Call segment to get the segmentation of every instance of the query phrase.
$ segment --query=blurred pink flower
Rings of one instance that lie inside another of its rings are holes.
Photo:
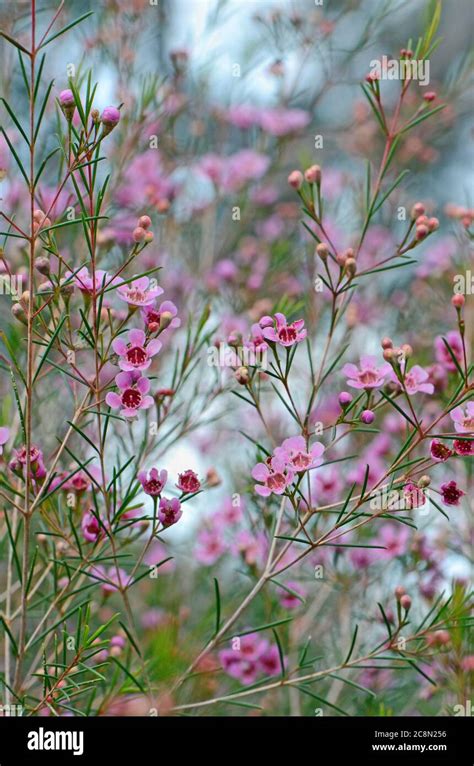
[[[450,414],[455,426],[455,430],[460,433],[474,433],[474,402],[467,402],[466,409],[462,406],[459,406],[453,409]]]
[[[347,383],[351,386],[358,389],[369,389],[381,387],[385,383],[385,379],[392,369],[389,363],[385,363],[377,368],[377,357],[365,355],[360,358],[360,369],[354,364],[345,364],[342,370],[343,374],[347,376]]]

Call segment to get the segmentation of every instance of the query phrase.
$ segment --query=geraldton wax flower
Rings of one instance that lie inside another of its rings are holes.
[[[265,463],[259,463],[254,466],[251,473],[252,477],[259,483],[255,485],[255,491],[263,497],[267,497],[272,494],[282,495],[293,482],[295,475],[295,470],[288,466],[286,455],[282,457],[273,456]]]
[[[160,340],[154,339],[147,343],[146,334],[141,330],[137,329],[133,329],[128,332],[128,343],[121,337],[116,338],[112,344],[113,349],[120,358],[118,363],[120,368],[125,371],[142,370],[146,370],[151,365],[152,357],[160,351],[162,344]]]
[[[452,480],[452,481],[442,484],[440,488],[441,489],[442,499],[446,505],[457,506],[459,505],[461,497],[465,495],[466,493],[458,487],[456,481]]]
[[[148,473],[145,471],[140,471],[137,476],[137,478],[141,485],[145,493],[153,497],[159,496],[166,484],[168,477],[168,472],[165,470],[158,471],[158,468],[152,468]]]
[[[158,511],[158,519],[162,522],[163,526],[168,527],[178,522],[182,515],[182,511],[180,501],[176,498],[169,499],[161,498]]]
[[[358,389],[369,389],[378,388],[384,385],[386,377],[392,370],[390,363],[385,363],[378,367],[378,362],[376,356],[365,355],[360,358],[360,367],[358,368],[355,364],[349,363],[344,365],[342,372],[347,378],[348,385]]]
[[[128,283],[124,283],[122,279],[118,281],[119,285],[117,289],[117,296],[132,306],[139,307],[151,306],[157,297],[163,293],[163,289],[160,286],[150,287],[150,279],[146,276],[135,279]]]
[[[199,491],[201,487],[201,484],[196,473],[190,469],[185,471],[178,476],[178,481],[176,486],[185,494],[189,494],[194,493]]]
[[[286,317],[281,313],[276,313],[274,318],[267,316],[262,318],[259,323],[262,330],[262,334],[264,338],[285,347],[290,347],[306,338],[307,332],[304,328],[304,320],[298,320],[288,324]]]
[[[135,371],[131,372],[121,372],[115,377],[115,382],[120,391],[119,393],[109,392],[106,397],[106,403],[113,408],[122,408],[120,414],[128,418],[132,418],[136,416],[139,410],[150,408],[154,403],[153,397],[147,395],[150,388],[150,380],[142,376],[140,371]]]

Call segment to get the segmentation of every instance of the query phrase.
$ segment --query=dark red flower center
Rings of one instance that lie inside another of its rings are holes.
[[[278,334],[280,339],[284,342],[291,342],[295,341],[297,337],[297,333],[294,327],[290,326],[287,326],[280,329]]]
[[[131,364],[135,366],[139,366],[145,363],[148,359],[146,351],[143,347],[137,346],[127,349],[126,355],[127,361]]]
[[[122,394],[122,402],[125,407],[135,409],[133,408],[138,408],[142,400],[142,395],[137,389],[133,388],[129,388],[124,390]]]

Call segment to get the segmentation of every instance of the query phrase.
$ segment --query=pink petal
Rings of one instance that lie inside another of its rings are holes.
[[[112,347],[115,353],[121,356],[125,355],[127,350],[127,345],[123,339],[121,338],[116,338],[112,343]]]
[[[268,466],[264,463],[259,463],[254,466],[251,472],[251,476],[258,481],[265,481],[269,474],[269,470]]]
[[[145,334],[143,330],[137,329],[131,329],[128,334],[130,344],[140,346],[144,346],[146,338]]]
[[[149,379],[145,377],[141,377],[137,382],[137,388],[140,392],[141,394],[145,394],[149,391],[150,387],[150,381]]]
[[[122,404],[120,396],[117,394],[113,392],[109,392],[106,396],[106,401],[107,405],[113,408],[119,408]]]
[[[146,347],[146,350],[149,356],[151,357],[155,355],[159,352],[162,347],[162,342],[158,339],[152,339]]]

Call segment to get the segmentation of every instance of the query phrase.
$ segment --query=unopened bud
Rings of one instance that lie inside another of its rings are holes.
[[[409,610],[412,604],[412,602],[411,598],[407,593],[400,598],[400,603],[401,607],[407,611]]]
[[[133,239],[135,243],[137,243],[141,242],[145,239],[146,233],[145,229],[139,226],[134,229],[133,234]]]
[[[165,311],[160,314],[160,321],[159,326],[161,331],[167,328],[170,324],[173,318],[173,314],[169,311]]]
[[[312,184],[315,183],[319,184],[321,181],[321,169],[319,165],[313,165],[305,171],[304,175],[307,182]]]
[[[411,212],[411,218],[415,220],[417,219],[425,213],[425,207],[423,203],[419,202],[418,202],[413,205]]]
[[[451,299],[452,304],[456,309],[460,309],[464,306],[465,302],[465,296],[461,294],[455,294]]]
[[[25,325],[29,324],[27,318],[25,311],[23,307],[20,303],[14,303],[11,308],[12,314],[16,319]]]
[[[248,367],[242,366],[235,371],[235,377],[238,382],[242,385],[247,385],[250,379]]]
[[[293,189],[299,190],[303,183],[303,176],[301,172],[296,170],[289,174],[288,179],[288,183]]]
[[[421,476],[418,482],[418,487],[420,488],[424,488],[428,487],[431,483],[431,479],[428,475],[425,475]]]
[[[324,263],[327,259],[329,252],[328,246],[326,243],[322,242],[317,245],[316,250],[317,253]]]
[[[352,257],[348,257],[346,260],[344,267],[347,274],[351,276],[354,276],[356,272],[357,268],[356,260]]]
[[[381,345],[383,349],[389,349],[393,348],[393,341],[388,337],[384,337],[381,342]]]
[[[39,273],[45,276],[49,276],[50,272],[50,260],[46,257],[40,257],[35,260],[35,267]]]

